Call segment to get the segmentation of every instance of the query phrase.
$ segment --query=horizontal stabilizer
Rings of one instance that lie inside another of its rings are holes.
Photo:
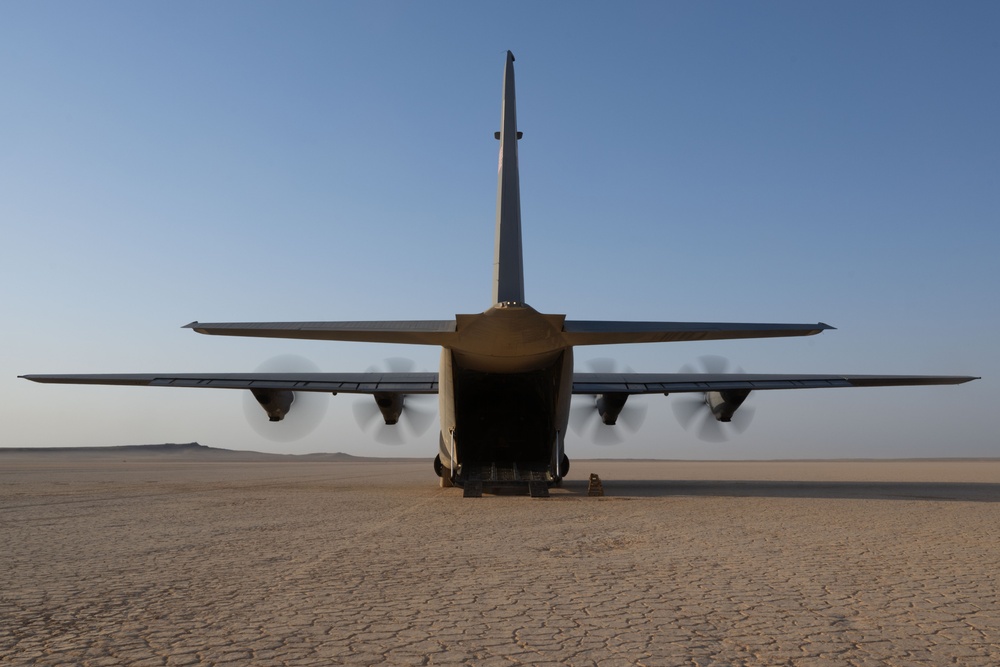
[[[824,323],[806,324],[784,324],[678,322],[644,322],[567,320],[564,324],[564,336],[567,344],[571,346],[709,340],[802,336],[814,335],[835,328]]]
[[[454,340],[456,327],[455,320],[408,320],[400,321],[293,322],[200,323],[196,321],[184,326],[199,333],[211,335],[366,342],[447,346]]]

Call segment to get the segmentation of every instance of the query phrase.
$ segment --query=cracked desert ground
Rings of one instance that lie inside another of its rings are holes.
[[[575,461],[568,481],[547,500],[505,495],[464,500],[459,489],[439,489],[428,461],[338,462],[287,460],[225,460],[193,456],[108,456],[60,453],[0,455],[0,665],[1000,665],[1000,461],[752,462]],[[588,473],[600,474],[607,496],[587,497]]]

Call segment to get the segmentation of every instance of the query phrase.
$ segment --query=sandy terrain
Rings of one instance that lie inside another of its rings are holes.
[[[227,461],[224,456],[109,455],[0,453],[0,664],[171,665],[437,665],[1000,665],[1000,461],[697,463],[575,461],[569,482],[549,499],[504,496],[462,499],[460,489],[439,490],[429,462]],[[585,478],[591,471],[602,475],[607,497],[587,497]]]

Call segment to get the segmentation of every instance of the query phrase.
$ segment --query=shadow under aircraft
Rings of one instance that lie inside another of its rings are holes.
[[[976,482],[901,482],[879,481],[709,480],[651,480],[629,479],[602,482],[606,497],[614,499],[693,496],[755,498],[834,499],[957,501],[1000,503],[1000,484]],[[563,486],[569,496],[588,496],[588,485],[587,481],[567,480]]]
[[[639,394],[688,394],[698,399],[690,405],[710,427],[731,422],[752,391],[887,386],[960,384],[977,378],[964,376],[888,375],[800,375],[729,373],[713,369],[700,373],[577,372],[572,355],[577,346],[808,336],[834,328],[824,323],[733,323],[571,320],[564,315],[537,312],[525,301],[517,146],[522,135],[517,126],[513,54],[507,51],[504,69],[500,130],[495,135],[500,143],[491,305],[487,310],[444,320],[398,321],[344,321],[205,323],[194,321],[186,327],[210,335],[425,345],[441,347],[439,372],[392,372],[338,373],[306,372],[105,374],[20,376],[36,382],[248,390],[272,422],[295,419],[303,397],[312,393],[370,395],[384,424],[395,425],[405,418],[409,397],[427,394],[438,396],[439,450],[433,464],[443,486],[462,486],[467,496],[510,487],[526,490],[533,496],[545,496],[570,470],[565,443],[572,395],[590,396],[587,411],[606,425],[616,425],[630,397]]]

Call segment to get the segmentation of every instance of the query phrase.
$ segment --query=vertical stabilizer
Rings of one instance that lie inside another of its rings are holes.
[[[494,265],[493,303],[524,303],[524,291],[517,145],[520,134],[517,130],[516,115],[513,54],[508,50],[505,68],[500,132],[496,135],[500,142],[500,151],[498,172],[497,215]]]

